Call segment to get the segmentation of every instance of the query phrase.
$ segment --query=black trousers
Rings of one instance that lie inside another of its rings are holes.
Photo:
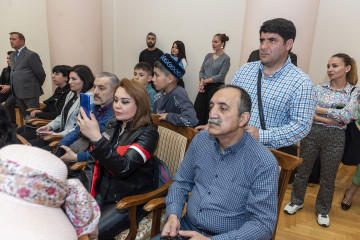
[[[209,102],[212,97],[217,90],[218,90],[220,86],[224,84],[225,83],[210,83],[205,86],[205,92],[199,92],[196,98],[194,105],[194,109],[195,109],[198,120],[199,120],[198,125],[204,125],[208,123],[209,113]]]
[[[128,209],[119,210],[115,207],[116,203],[112,204],[108,204],[102,207],[101,208],[101,215],[98,227],[99,231],[99,235],[98,240],[112,240],[123,231],[130,227],[129,226]],[[142,209],[143,206],[138,206],[136,213],[137,223],[139,223],[143,217],[147,215],[147,212]]]
[[[13,95],[9,95],[11,96],[8,96],[6,100],[5,99],[4,109],[8,116],[9,120],[9,121],[12,125],[16,125],[16,117],[15,110],[16,100],[14,96]]]

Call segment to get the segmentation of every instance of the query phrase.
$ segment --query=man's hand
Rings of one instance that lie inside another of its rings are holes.
[[[165,120],[166,122],[166,117],[168,113],[158,113],[157,115],[159,116],[159,120]]]
[[[180,232],[179,230],[179,233],[181,236],[190,237],[190,240],[210,240],[210,238],[206,237],[203,235],[195,231],[185,231],[181,230]]]
[[[31,117],[34,118],[35,118],[36,113],[43,112],[40,110],[33,110],[30,114]]]
[[[69,147],[63,145],[59,147],[63,148],[66,152],[63,156],[60,157],[61,161],[62,160],[66,163],[70,163],[77,162],[77,154],[72,151]]]
[[[259,129],[257,127],[251,126],[246,126],[245,129],[246,131],[258,141],[259,141]]]
[[[174,237],[178,235],[180,227],[180,222],[175,214],[170,214],[167,220],[166,224],[165,224],[161,234],[163,236],[169,236]]]
[[[0,85],[1,89],[2,88],[0,92],[1,93],[5,93],[9,92],[11,88],[10,89],[10,85]]]
[[[205,125],[200,125],[194,128],[199,131],[204,130],[208,130],[209,129],[209,125],[207,124]]]

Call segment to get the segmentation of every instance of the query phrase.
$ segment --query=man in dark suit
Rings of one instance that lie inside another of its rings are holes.
[[[16,50],[10,56],[11,65],[10,84],[11,89],[22,114],[25,118],[27,108],[39,108],[39,96],[43,94],[42,86],[45,80],[46,75],[42,65],[42,63],[38,54],[26,48],[25,43],[25,39],[24,35],[18,32],[10,32],[10,41],[11,47]]]

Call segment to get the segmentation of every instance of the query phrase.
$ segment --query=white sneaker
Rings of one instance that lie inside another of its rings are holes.
[[[290,203],[287,204],[284,209],[284,212],[290,215],[293,215],[294,214],[299,210],[303,208],[303,204],[301,205],[296,205],[290,202]]]
[[[329,217],[327,213],[327,215],[319,214],[318,213],[317,222],[318,224],[323,227],[329,227],[330,223]]]

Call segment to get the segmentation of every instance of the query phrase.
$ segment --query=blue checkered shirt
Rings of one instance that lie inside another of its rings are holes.
[[[166,217],[174,213],[180,219],[189,192],[192,192],[188,199],[187,212],[188,218],[193,225],[199,229],[212,232],[217,234],[210,239],[215,240],[222,239],[226,240],[233,239],[270,239],[275,228],[277,216],[277,199],[279,168],[276,160],[272,153],[245,131],[241,139],[234,145],[225,149],[222,154],[218,141],[206,131],[202,131],[194,137],[170,187],[166,201]]]
[[[292,64],[289,57],[281,69],[277,71],[271,76],[265,78],[263,66],[260,61],[248,63],[242,66],[238,71],[230,84],[239,86],[243,88],[249,93],[252,103],[251,116],[249,122],[249,126],[254,126],[258,128],[260,141],[267,147],[276,149],[284,146],[288,146],[297,142],[307,135],[311,128],[314,115],[317,104],[317,97],[314,86],[308,76],[301,70]],[[266,130],[261,129],[258,107],[257,92],[257,79],[259,67],[262,73],[261,90],[264,115]]]

